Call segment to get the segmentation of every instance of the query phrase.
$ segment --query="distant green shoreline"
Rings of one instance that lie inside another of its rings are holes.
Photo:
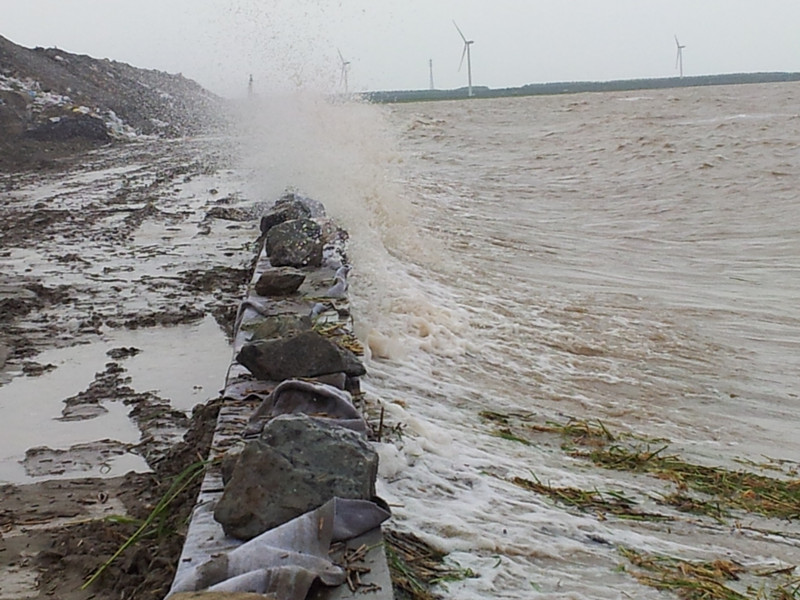
[[[718,85],[730,85],[800,81],[800,72],[765,72],[763,73],[746,73],[680,77],[619,80],[599,82],[563,82],[528,84],[520,87],[498,88],[491,88],[484,86],[473,86],[473,98],[487,98],[596,92],[643,90]],[[378,91],[362,93],[362,97],[372,102],[381,103],[391,103],[465,99],[469,98],[467,87],[454,89]]]

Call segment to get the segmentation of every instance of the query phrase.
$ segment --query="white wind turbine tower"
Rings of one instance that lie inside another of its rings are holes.
[[[453,22],[464,43],[459,70],[460,71],[464,61],[465,55],[467,60],[468,80],[468,96],[473,97],[472,84],[471,61],[470,46],[475,42],[472,40],[468,40],[464,35],[454,20]]]
[[[686,45],[681,45],[676,35],[674,36],[675,40],[677,49],[676,62],[676,69],[680,68],[679,69],[680,77],[683,78],[683,71],[682,52]]]
[[[342,85],[344,89],[344,93],[347,94],[348,92],[348,73],[350,65],[350,61],[346,61],[342,54],[340,50],[337,49],[341,62],[341,68],[340,85]]]

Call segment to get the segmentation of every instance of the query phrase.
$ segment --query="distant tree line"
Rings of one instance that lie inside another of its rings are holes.
[[[624,91],[718,85],[729,85],[800,81],[800,72],[765,72],[662,78],[636,79],[596,82],[566,82],[530,84],[519,87],[499,88],[491,88],[483,86],[473,86],[473,98],[482,98],[566,94],[588,92]],[[408,102],[464,99],[468,98],[468,91],[466,87],[446,90],[407,90],[367,92],[362,94],[365,99],[378,103]]]

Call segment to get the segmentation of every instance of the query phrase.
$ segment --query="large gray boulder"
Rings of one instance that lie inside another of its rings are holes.
[[[267,232],[264,245],[272,267],[288,266],[293,267],[302,267],[309,266],[318,267],[322,264],[323,252],[323,244],[321,227],[317,222],[309,219],[294,219],[274,226]]]
[[[240,539],[247,540],[322,505],[333,497],[359,499],[370,499],[374,496],[378,464],[377,453],[361,434],[302,414],[278,416],[267,424],[259,439],[248,443],[240,454],[223,494],[214,511],[214,517],[223,527],[226,534]]]
[[[294,193],[287,193],[278,200],[271,208],[268,212],[261,217],[260,226],[262,234],[266,234],[270,229],[276,225],[290,220],[301,219],[310,219],[323,218],[325,214],[324,206],[318,201],[298,195]]]
[[[268,297],[293,294],[301,286],[307,276],[301,271],[292,267],[284,266],[282,267],[275,267],[264,270],[255,284],[255,290],[258,295]]]
[[[309,315],[303,315],[287,314],[285,315],[275,315],[256,320],[248,324],[244,328],[251,333],[251,341],[265,340],[279,338],[287,338],[303,332],[312,330],[313,324]]]
[[[314,377],[336,373],[344,373],[351,377],[360,377],[366,373],[365,367],[353,352],[341,346],[313,330],[300,333],[291,337],[268,340],[261,340],[244,345],[235,359],[247,368],[256,378],[268,381],[282,381],[286,379],[302,377]]]

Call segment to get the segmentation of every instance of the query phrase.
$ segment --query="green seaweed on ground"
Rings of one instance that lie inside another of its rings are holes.
[[[400,600],[435,600],[440,597],[432,592],[432,588],[437,584],[450,581],[457,581],[476,576],[470,569],[448,567],[444,562],[446,554],[434,548],[413,534],[384,530],[385,549],[396,598]]]

